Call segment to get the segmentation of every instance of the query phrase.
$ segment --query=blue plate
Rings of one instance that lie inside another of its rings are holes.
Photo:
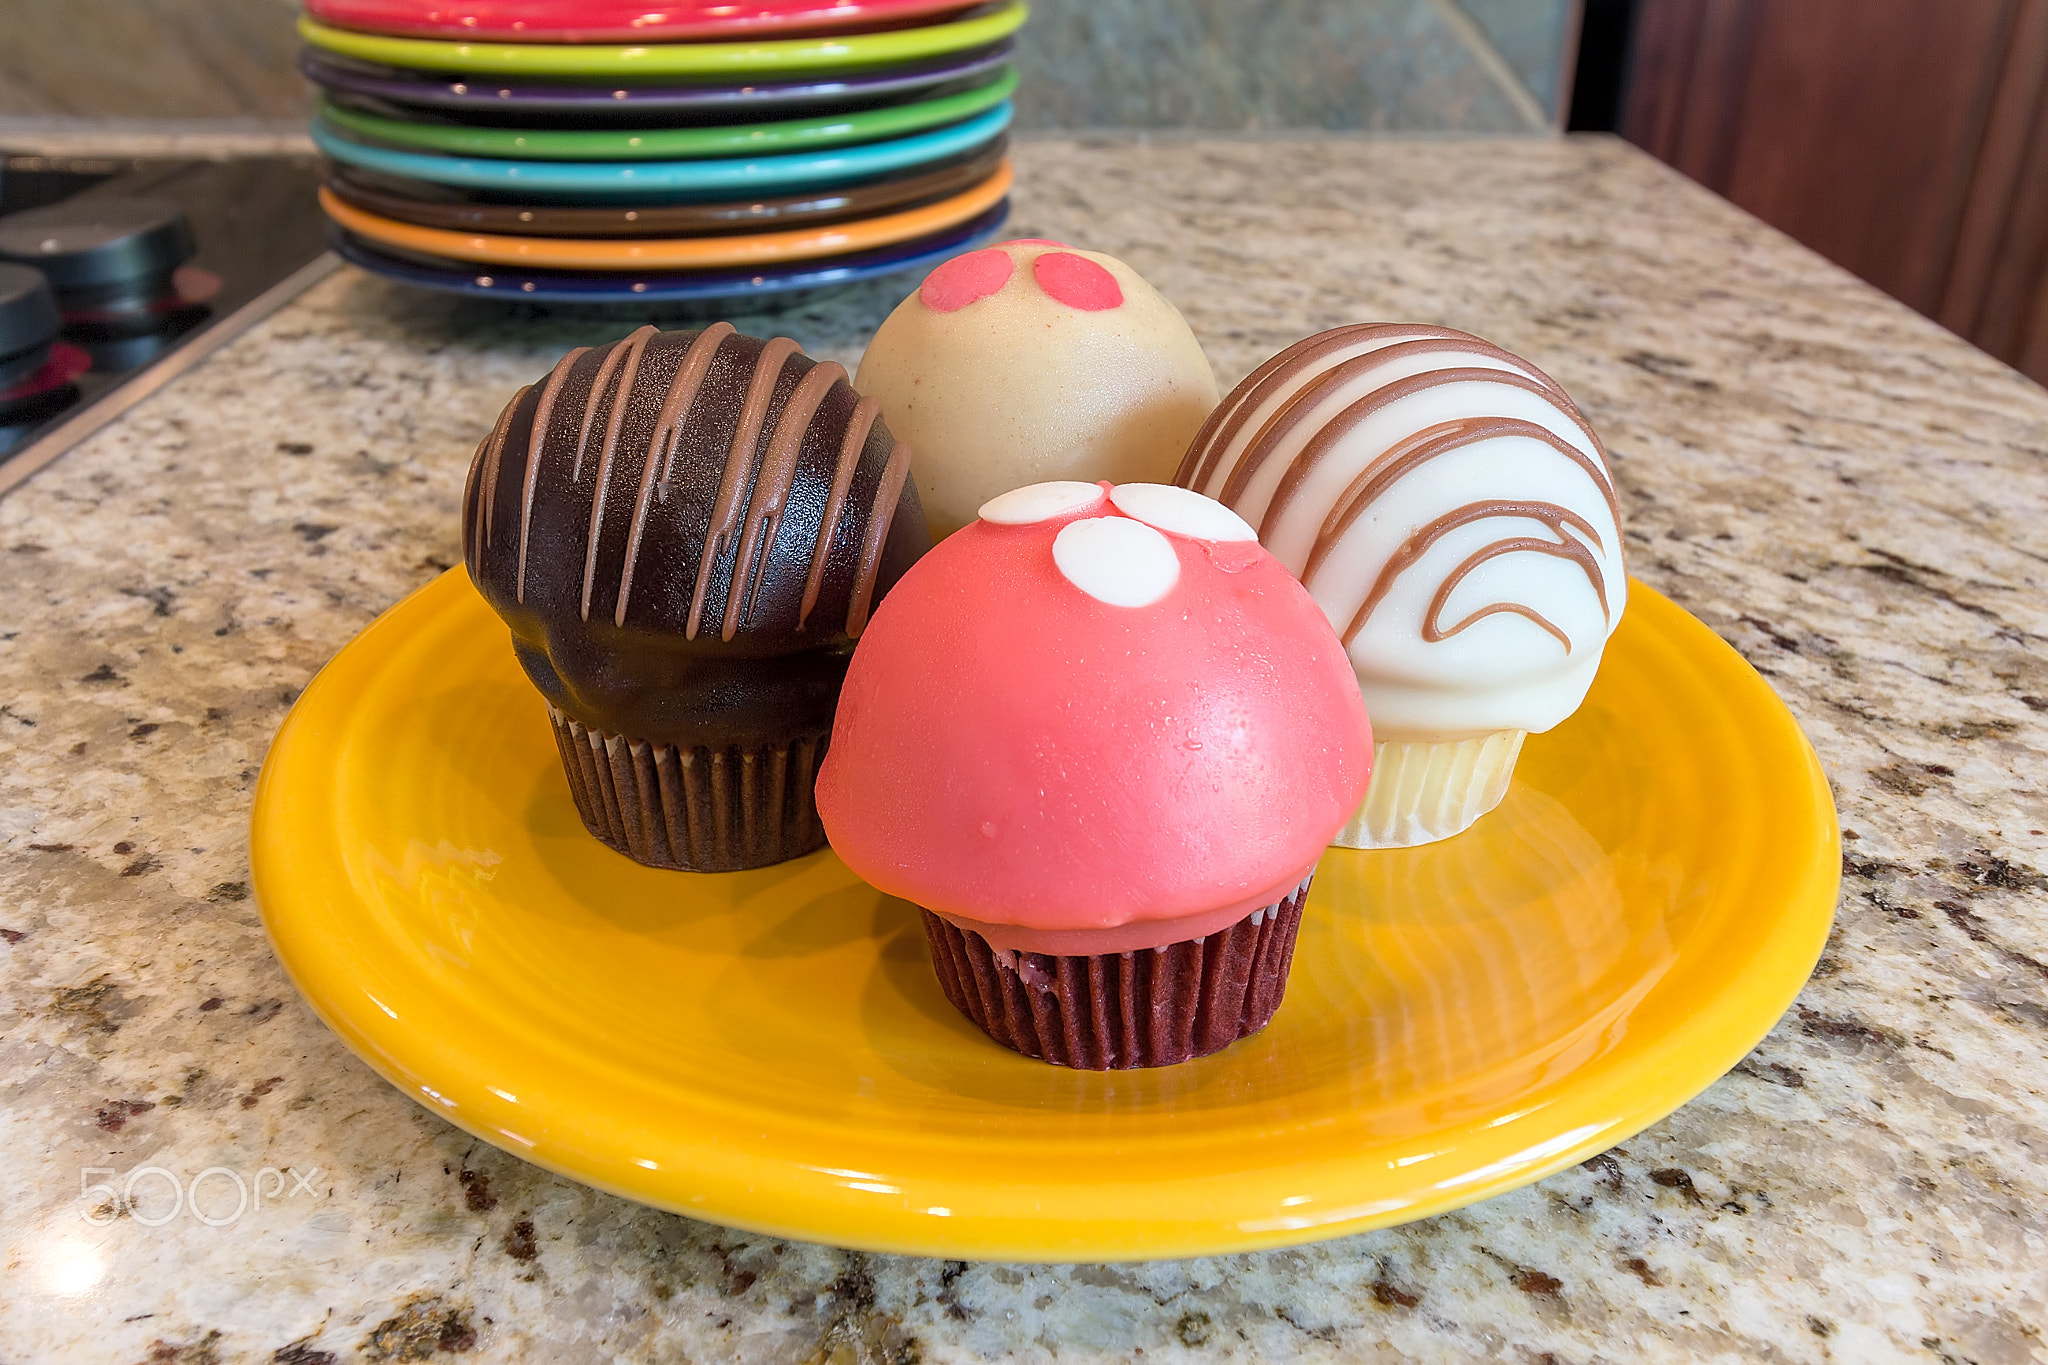
[[[1008,100],[985,113],[958,124],[904,138],[825,151],[764,157],[655,162],[544,162],[446,156],[376,147],[349,140],[315,122],[311,135],[321,150],[338,161],[388,174],[467,188],[602,196],[684,191],[750,192],[815,187],[918,165],[968,150],[1007,128],[1014,111]]]
[[[605,272],[506,273],[422,256],[401,255],[378,249],[337,228],[331,231],[332,245],[343,258],[369,272],[405,284],[471,296],[556,303],[605,304],[682,303],[693,305],[778,305],[800,303],[814,291],[915,269],[928,269],[947,258],[993,240],[1009,214],[1006,199],[969,222],[925,238],[842,257],[750,271],[700,271],[633,275]]]

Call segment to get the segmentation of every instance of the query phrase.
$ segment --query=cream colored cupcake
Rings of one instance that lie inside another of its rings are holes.
[[[1626,584],[1614,487],[1597,437],[1561,388],[1529,363],[1465,333],[1420,324],[1370,324],[1337,329],[1303,341],[1270,359],[1230,393],[1195,437],[1175,481],[1229,505],[1257,529],[1262,543],[1308,587],[1347,646],[1377,740],[1372,784],[1362,808],[1334,843],[1365,848],[1419,845],[1459,833],[1501,802],[1526,735],[1550,729],[1579,708],[1625,605]]]
[[[980,505],[1013,488],[1051,481],[1169,482],[1182,453],[1217,401],[1218,391],[1207,359],[1180,313],[1130,267],[1109,256],[1042,240],[1017,240],[957,257],[937,268],[880,326],[857,371],[855,387],[879,403],[889,428],[915,452],[913,470],[935,538],[974,522]]]

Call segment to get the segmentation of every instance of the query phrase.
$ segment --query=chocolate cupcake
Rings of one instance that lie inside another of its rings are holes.
[[[1369,723],[1339,642],[1312,599],[1227,508],[1182,488],[1057,482],[1015,490],[983,505],[978,520],[941,543],[905,577],[857,651],[838,709],[836,745],[820,777],[817,800],[836,853],[871,885],[921,906],[938,982],[951,1003],[999,1044],[1055,1064],[1091,1070],[1166,1065],[1213,1052],[1264,1027],[1281,1003],[1311,875],[1328,840],[1355,808],[1370,775]]]
[[[571,790],[586,827],[603,842],[650,866],[718,872],[770,865],[822,846],[813,788],[854,644],[876,602],[930,545],[905,446],[893,440],[874,403],[854,392],[841,365],[807,359],[792,340],[743,337],[722,321],[697,333],[642,329],[611,345],[570,351],[544,380],[517,393],[476,453],[465,492],[463,526],[467,571],[510,628],[516,657],[546,700]]]

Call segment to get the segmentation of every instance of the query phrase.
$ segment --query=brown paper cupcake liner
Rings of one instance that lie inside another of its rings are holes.
[[[994,951],[980,935],[960,928],[928,910],[923,916],[937,977],[949,1001],[996,1042],[1049,1063],[1093,1071],[1169,1065],[1212,1053],[1265,1027],[1282,1001],[1309,882],[1306,878],[1288,899],[1254,912],[1222,932],[1160,948],[1086,956]]]
[[[812,852],[827,841],[815,808],[815,777],[829,743],[830,730],[800,737],[789,744],[756,749],[686,749],[593,730],[550,706],[550,717],[571,791],[586,828],[602,842],[646,865],[700,872],[733,871],[766,866]]]

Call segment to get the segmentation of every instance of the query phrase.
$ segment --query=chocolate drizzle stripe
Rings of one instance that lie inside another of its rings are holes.
[[[599,404],[605,395],[608,383],[623,360],[626,351],[642,333],[655,330],[650,323],[622,341],[611,343],[605,350],[603,359],[587,393],[577,438],[570,478],[571,485],[580,483],[581,470],[591,428]],[[622,391],[616,401],[623,401],[626,396]]]
[[[482,477],[481,444],[466,471],[461,500],[461,534],[465,562],[470,568],[473,575],[484,554],[485,546],[477,530],[479,520],[478,501]]]
[[[1331,368],[1305,386],[1288,405],[1289,413],[1308,413],[1315,404],[1311,391],[1319,398],[1364,371],[1353,367],[1361,360],[1392,362],[1425,356],[1456,354],[1460,356],[1481,356],[1517,367],[1506,371],[1490,366],[1454,366],[1440,370],[1420,370],[1425,375],[1512,375],[1525,383],[1534,377],[1540,381],[1540,389],[1555,408],[1568,415],[1599,451],[1599,440],[1561,389],[1525,362],[1499,348],[1478,340],[1447,350],[1437,338],[1382,347]],[[1315,469],[1331,445],[1373,411],[1375,407],[1364,407],[1355,421],[1351,409],[1346,409],[1316,435],[1289,467],[1266,506],[1266,525],[1276,526],[1286,504],[1291,502],[1299,486]],[[1614,495],[1603,472],[1582,454],[1578,459],[1613,503]],[[1286,425],[1275,431],[1270,440],[1280,440],[1299,418],[1291,416]],[[1268,445],[1268,434],[1261,432],[1255,444]],[[1353,373],[1339,380],[1339,374],[1351,367]],[[1280,420],[1277,412],[1268,431]],[[1389,381],[1387,387],[1408,381]]]
[[[1577,513],[1550,503],[1527,501],[1486,501],[1469,503],[1439,517],[1409,536],[1384,564],[1341,639],[1347,649],[1403,572],[1417,563],[1437,541],[1459,527],[1481,520],[1511,517],[1540,521],[1560,538],[1555,542],[1525,536],[1494,542],[1468,557],[1438,586],[1422,624],[1424,641],[1436,643],[1487,615],[1508,611],[1525,615],[1561,640],[1569,653],[1572,645],[1563,632],[1529,608],[1500,602],[1474,613],[1449,631],[1440,631],[1435,624],[1453,589],[1479,565],[1501,555],[1525,551],[1550,555],[1579,565],[1598,595],[1604,616],[1610,612],[1601,569],[1590,548],[1564,533],[1567,525],[1598,541],[1591,525]]]
[[[692,341],[671,380],[650,441],[630,527],[613,624],[623,626],[651,502],[659,490],[664,502],[668,477],[681,427],[696,399],[713,358],[724,338],[735,333],[731,324],[721,321],[700,331]]]
[[[815,413],[833,384],[847,378],[844,367],[828,360],[814,365],[789,397],[770,436],[744,522],[722,624],[721,639],[732,640],[744,612],[750,614],[795,476],[802,445]]]
[[[835,537],[851,482],[880,409],[877,401],[863,396],[858,402],[846,428],[808,571],[796,629],[801,631],[820,594],[828,554]]]
[[[586,543],[586,560],[583,573],[580,603],[581,619],[588,621],[603,519],[611,472],[619,435],[629,406],[629,400],[648,343],[657,333],[652,324],[635,331],[627,340],[625,358],[621,366],[594,477],[593,494]]]
[[[1323,524],[1300,576],[1308,583],[1357,518],[1389,491],[1403,476],[1438,457],[1486,440],[1504,437],[1521,437],[1543,442],[1583,469],[1602,493],[1617,528],[1619,516],[1615,495],[1587,454],[1536,423],[1514,418],[1475,417],[1457,419],[1426,428],[1389,448],[1365,467],[1335,501]],[[1322,458],[1321,442],[1339,440],[1344,433],[1333,425],[1311,441],[1300,459]],[[1594,533],[1593,542],[1604,551],[1609,550],[1604,538]]]
[[[472,463],[465,482],[464,501],[467,516],[473,516],[483,523],[482,543],[487,548],[490,543],[490,513],[484,502],[486,485],[495,484],[495,470],[491,469],[491,440],[504,425],[505,418],[502,412],[497,424],[478,446],[472,456]],[[466,549],[472,530],[471,522],[466,519],[464,532]]]
[[[685,630],[685,639],[695,639],[701,623],[702,611],[714,565],[735,533],[766,411],[782,369],[789,357],[801,353],[796,342],[784,336],[767,341],[760,354],[746,390],[737,429],[728,451],[707,533]],[[737,591],[737,574],[728,587],[728,595]]]
[[[496,499],[505,442],[514,412],[532,386],[528,385],[520,389],[501,412],[497,422],[478,452],[482,459],[482,472],[480,482],[481,506],[485,546],[491,545]]]
[[[1558,404],[1584,427],[1584,419],[1558,384],[1526,360],[1477,337],[1452,329],[1419,324],[1361,324],[1329,331],[1295,344],[1260,367],[1232,395],[1244,394],[1243,402],[1227,401],[1197,438],[1198,447],[1206,438],[1213,444],[1202,460],[1196,477],[1185,485],[1200,491],[1211,481],[1234,447],[1253,448],[1265,439],[1263,432],[1240,444],[1239,437],[1256,408],[1304,370],[1336,352],[1379,337],[1388,343],[1339,364],[1373,355],[1383,358],[1431,351],[1480,356],[1500,361],[1549,388]],[[1299,400],[1299,394],[1290,394],[1281,410]]]
[[[1428,371],[1382,385],[1322,426],[1308,445],[1317,453],[1311,458],[1308,448],[1295,458],[1283,476],[1261,518],[1259,529],[1262,537],[1278,526],[1288,507],[1321,458],[1356,427],[1380,411],[1409,397],[1452,384],[1488,384],[1520,389],[1544,400],[1576,427],[1597,450],[1597,442],[1581,417],[1556,406],[1554,392],[1519,374],[1492,369],[1464,368]],[[1278,439],[1269,442],[1263,430],[1255,446],[1257,457],[1240,464],[1238,473],[1246,478],[1273,451]],[[1607,480],[1596,473],[1595,478],[1609,499],[1613,496]]]
[[[672,380],[657,415],[649,450],[649,469],[659,457],[662,467],[656,483],[665,502],[665,490],[671,476],[682,428],[701,388],[705,374],[724,338],[736,332],[730,323],[719,321],[701,331],[691,345]]]
[[[1175,484],[1200,491],[1214,474],[1216,466],[1229,442],[1219,436],[1226,424],[1232,423],[1239,411],[1255,404],[1262,397],[1266,378],[1304,348],[1316,344],[1320,338],[1312,337],[1297,342],[1263,362],[1243,381],[1231,391],[1205,419],[1189,446],[1174,477]],[[1350,332],[1355,328],[1342,328],[1339,332]]]
[[[1569,655],[1573,647],[1568,634],[1526,603],[1498,602],[1479,608],[1454,626],[1442,628],[1437,623],[1450,595],[1469,573],[1490,560],[1512,553],[1532,552],[1581,562],[1581,558],[1590,559],[1590,553],[1582,546],[1568,540],[1562,545],[1531,537],[1495,542],[1469,556],[1444,581],[1433,596],[1423,624],[1422,636],[1427,643],[1436,643],[1462,631],[1479,620],[1494,614],[1518,614],[1530,620],[1559,640]],[[1586,568],[1589,579],[1598,589],[1601,584],[1596,569]],[[1606,607],[1602,588],[1603,616]]]
[[[1311,417],[1323,400],[1336,390],[1382,368],[1398,345],[1376,349],[1346,358],[1311,375],[1291,391],[1240,451],[1219,499],[1235,509],[1249,484],[1283,440],[1298,426]],[[1302,366],[1294,365],[1284,374],[1276,375],[1276,381],[1288,378]],[[1376,393],[1387,386],[1382,385],[1370,393]]]
[[[1311,419],[1327,399],[1340,390],[1389,365],[1416,358],[1462,356],[1470,353],[1464,350],[1446,351],[1436,340],[1396,344],[1348,358],[1315,375],[1299,386],[1246,444],[1219,499],[1235,507],[1255,476],[1297,426]],[[1373,401],[1386,394],[1386,401],[1454,380],[1432,376],[1456,376],[1462,379],[1499,375],[1555,402],[1556,391],[1537,384],[1520,372],[1484,367],[1448,366],[1385,381],[1319,429],[1317,435],[1344,431],[1383,404]],[[1277,508],[1314,467],[1311,461],[1298,456],[1286,471],[1261,521],[1271,526]]]
[[[542,388],[531,426],[523,475],[520,534],[516,573],[515,601],[523,602],[527,563],[527,549],[531,515],[543,446],[556,399],[574,364],[589,352],[590,347],[579,347],[571,350],[558,361]]]
[[[1361,372],[1354,362],[1431,353],[1477,355],[1501,361],[1548,386],[1566,408],[1571,404],[1560,387],[1525,360],[1476,337],[1451,329],[1418,324],[1362,324],[1333,330],[1296,344],[1272,359],[1241,386],[1247,396],[1216,429],[1214,450],[1200,481],[1189,486],[1200,488],[1213,477],[1217,466],[1238,445],[1242,429],[1263,402],[1306,370],[1337,352],[1377,339],[1385,343],[1327,368],[1353,366],[1349,374]],[[1256,447],[1266,439],[1264,430],[1242,444],[1247,448]],[[1301,393],[1289,393],[1280,412],[1301,401]],[[1307,386],[1325,383],[1321,374],[1304,381]]]
[[[1352,324],[1299,340],[1259,365],[1206,419],[1193,441],[1174,482],[1199,491],[1209,482],[1242,424],[1281,378],[1293,375],[1308,362],[1346,346],[1387,325],[1383,324]],[[1192,478],[1181,477],[1192,472]]]
[[[911,451],[907,444],[897,441],[880,476],[871,507],[848,609],[846,635],[857,639],[864,629],[873,597],[880,558],[909,470]]]

